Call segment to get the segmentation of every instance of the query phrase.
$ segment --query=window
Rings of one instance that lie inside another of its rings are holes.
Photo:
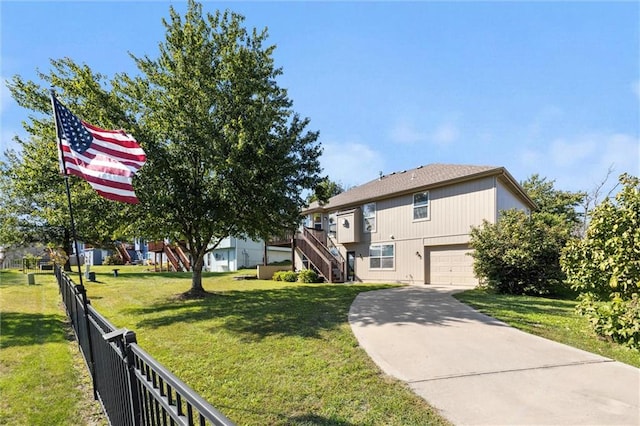
[[[363,218],[364,232],[376,232],[376,203],[370,203],[363,206]]]
[[[414,194],[413,199],[413,221],[424,220],[429,219],[429,192],[424,192],[420,193]]]
[[[369,255],[370,269],[394,269],[394,252],[395,246],[392,244],[380,244],[378,245],[371,245],[369,249]]]
[[[331,237],[336,238],[337,234],[337,214],[334,212],[329,214],[328,219],[328,235]]]

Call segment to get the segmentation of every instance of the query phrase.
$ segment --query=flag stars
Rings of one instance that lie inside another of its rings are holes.
[[[61,130],[61,135],[73,150],[79,153],[84,153],[91,145],[93,138],[91,134],[86,129],[75,115],[71,114],[70,111],[56,100],[55,104],[62,129]]]

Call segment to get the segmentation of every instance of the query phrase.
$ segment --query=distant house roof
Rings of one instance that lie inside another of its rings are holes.
[[[397,196],[417,191],[443,186],[490,176],[500,176],[505,184],[514,192],[520,196],[533,209],[536,204],[530,199],[522,188],[508,172],[504,167],[468,165],[440,164],[430,164],[424,166],[420,166],[414,169],[397,172],[382,176],[365,184],[352,188],[331,198],[327,203],[321,205],[317,202],[311,203],[303,213],[311,213],[321,211],[330,211],[349,208],[368,202]]]

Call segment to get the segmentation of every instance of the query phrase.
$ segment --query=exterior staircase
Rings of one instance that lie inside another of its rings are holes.
[[[125,264],[131,264],[132,260],[130,255],[124,243],[117,242],[115,245],[117,251]]]
[[[177,272],[182,272],[191,270],[191,265],[189,259],[178,244],[172,245],[164,242],[164,241],[148,242],[148,248],[150,252],[159,253],[163,253],[166,257],[172,269]]]
[[[313,269],[328,282],[335,283],[341,283],[345,281],[345,261],[333,255],[327,246],[326,235],[323,231],[319,231],[305,227],[302,231],[296,234],[295,241],[295,249],[307,259],[311,268]]]

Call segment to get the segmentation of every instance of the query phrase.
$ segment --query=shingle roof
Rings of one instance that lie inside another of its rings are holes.
[[[430,164],[410,170],[395,172],[350,189],[333,197],[325,204],[321,206],[316,202],[312,203],[305,212],[322,210],[326,211],[345,208],[366,202],[385,198],[402,193],[433,187],[441,186],[463,180],[468,180],[483,176],[504,174],[510,182],[518,188],[519,186],[503,167],[470,165],[438,164]]]

